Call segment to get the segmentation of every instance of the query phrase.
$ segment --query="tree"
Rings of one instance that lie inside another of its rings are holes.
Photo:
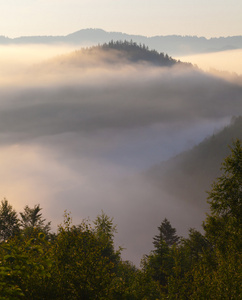
[[[0,240],[4,241],[15,235],[19,233],[20,229],[20,225],[18,217],[16,212],[8,202],[5,198],[4,200],[1,201],[0,212]]]
[[[60,228],[53,246],[53,252],[52,252],[54,264],[53,269],[53,278],[56,283],[57,291],[56,290],[57,299],[110,299],[108,295],[111,293],[110,286],[115,275],[115,266],[108,256],[104,255],[103,252],[106,246],[103,242],[103,240],[98,238],[94,230],[88,223],[84,221],[78,226],[71,225],[71,220],[68,214],[65,214],[64,224],[58,227]]]
[[[190,262],[190,264],[196,263],[200,259],[204,252],[204,251],[208,250],[209,246],[207,239],[206,240],[205,236],[195,229],[191,228],[189,231],[189,237],[185,239],[182,239],[181,245],[184,249],[186,251],[186,255],[187,255]]]
[[[240,140],[236,140],[230,148],[232,153],[226,158],[222,164],[222,174],[214,183],[208,197],[211,212],[204,223],[205,236],[209,244],[209,252],[205,251],[204,255],[202,256],[198,265],[194,266],[193,275],[193,292],[192,297],[195,299],[199,298],[208,299],[237,299],[241,298],[242,289],[241,284],[242,265],[241,248],[242,232],[241,223],[242,177],[242,146]]]
[[[212,186],[212,189],[209,193],[208,201],[212,215],[216,215],[220,217],[228,217],[235,218],[237,222],[241,223],[242,209],[242,146],[240,140],[236,140],[233,144],[233,147],[230,147],[231,151],[231,155],[226,158],[222,164],[222,169],[223,173]]]
[[[176,234],[176,229],[172,227],[169,221],[165,218],[161,224],[158,228],[159,234],[154,237],[153,243],[155,247],[154,251],[151,252],[149,256],[147,256],[143,261],[143,271],[147,273],[156,281],[161,285],[163,290],[166,295],[167,291],[167,287],[169,275],[170,277],[173,272],[174,264],[173,249],[178,242],[180,238]]]
[[[223,172],[221,176],[212,184],[212,189],[208,194],[208,202],[210,205],[211,214],[207,218],[203,225],[205,230],[206,235],[210,241],[220,247],[220,249],[225,249],[228,242],[228,240],[237,245],[237,247],[241,247],[241,243],[242,229],[241,230],[242,214],[242,147],[241,142],[238,138],[233,144],[233,147],[230,147],[232,153],[223,161],[221,169]]]
[[[136,300],[145,299],[149,300],[158,299],[162,299],[162,295],[160,287],[158,282],[152,279],[152,277],[148,273],[138,269],[128,261],[120,262],[119,265],[118,270],[113,280],[111,285],[112,293],[110,299],[121,300]]]
[[[95,230],[96,232],[99,237],[105,237],[111,241],[113,241],[114,235],[116,232],[116,225],[113,225],[113,218],[108,217],[102,210],[102,213],[96,217],[95,222],[94,220]]]
[[[50,226],[51,222],[45,223],[46,219],[43,219],[42,217],[42,213],[39,212],[42,210],[42,209],[39,204],[37,205],[35,205],[34,208],[30,208],[27,204],[24,209],[24,210],[25,211],[20,213],[21,219],[21,226],[24,231],[25,229],[25,232],[30,233],[35,229],[39,230],[37,231],[42,231],[43,233],[48,234],[50,230]]]
[[[55,295],[51,278],[52,265],[53,263],[49,254],[51,245],[50,242],[46,241],[44,233],[39,233],[35,238],[22,235],[18,235],[1,245],[0,250],[0,299],[55,299],[54,296]],[[3,295],[7,298],[2,298]]]
[[[159,248],[161,244],[161,241],[164,241],[168,246],[169,247],[173,246],[174,244],[178,244],[180,238],[176,235],[176,229],[172,227],[169,221],[165,218],[161,224],[158,228],[159,232],[160,233],[153,238],[154,239],[153,243],[156,249],[160,249]]]
[[[95,225],[94,230],[98,240],[103,244],[103,247],[102,254],[107,257],[116,265],[117,265],[120,260],[120,253],[122,249],[123,248],[119,248],[116,252],[114,248],[114,243],[113,238],[114,240],[114,235],[117,231],[116,229],[116,225],[113,224],[113,218],[108,217],[102,210],[102,213],[95,218],[94,225]]]

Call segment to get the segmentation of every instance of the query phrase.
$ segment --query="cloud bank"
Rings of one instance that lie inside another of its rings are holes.
[[[214,52],[202,54],[189,55],[178,57],[182,61],[188,61],[194,64],[198,65],[199,68],[201,68],[206,71],[217,70],[221,72],[226,72],[235,73],[241,76],[242,74],[242,64],[240,63],[242,59],[242,51],[241,49],[237,49],[235,50],[231,50]]]

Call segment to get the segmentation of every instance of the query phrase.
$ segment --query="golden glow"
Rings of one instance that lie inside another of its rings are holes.
[[[233,50],[217,52],[193,55],[180,57],[178,58],[182,61],[190,62],[193,64],[195,64],[200,68],[206,71],[216,70],[224,72],[224,71],[229,72],[234,72],[240,75],[242,74],[242,50],[240,49],[238,50]]]

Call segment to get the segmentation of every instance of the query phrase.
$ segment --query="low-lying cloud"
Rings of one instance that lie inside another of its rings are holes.
[[[227,124],[232,116],[241,114],[241,104],[242,86],[190,68],[175,67],[171,68],[163,68],[153,67],[146,64],[132,64],[122,58],[123,64],[115,64],[115,52],[111,60],[102,53],[102,57],[95,54],[91,68],[80,57],[79,64],[67,59],[63,64],[63,57],[43,62],[36,60],[35,66],[27,67],[17,66],[19,77],[9,71],[8,85],[2,86],[0,93],[0,159],[2,167],[0,172],[1,184],[0,195],[7,198],[17,210],[21,210],[26,204],[33,205],[39,203],[44,209],[45,216],[53,221],[55,225],[61,222],[64,209],[70,210],[76,223],[89,216],[93,218],[103,210],[112,217],[118,225],[117,243],[127,248],[123,256],[138,263],[140,257],[152,248],[152,238],[161,222],[166,216],[182,235],[189,227],[199,226],[205,214],[195,207],[189,207],[168,195],[157,190],[137,175],[153,164],[168,158],[192,146],[216,130]]]
[[[221,76],[223,71],[224,75],[227,72],[231,73],[235,73],[239,75],[242,75],[242,64],[240,63],[242,59],[242,49],[238,49],[234,50],[230,50],[215,52],[200,54],[190,55],[178,57],[183,61],[187,61],[192,63],[198,65],[198,67],[206,71],[215,70],[221,71]]]

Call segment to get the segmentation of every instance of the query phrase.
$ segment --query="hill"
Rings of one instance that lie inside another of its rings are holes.
[[[223,130],[206,139],[192,149],[178,155],[149,169],[145,175],[147,179],[160,189],[166,192],[176,198],[192,205],[197,206],[204,210],[207,208],[206,200],[207,196],[206,191],[210,190],[211,184],[220,174],[221,163],[223,160],[230,152],[228,145],[231,145],[233,140],[237,138],[242,139],[242,116],[232,119],[231,124],[223,129]]]
[[[79,67],[87,65],[90,67],[93,65],[98,65],[103,64],[115,66],[114,65],[122,64],[123,65],[133,63],[147,63],[153,65],[153,66],[170,67],[176,64],[181,64],[184,66],[193,66],[188,63],[183,63],[174,59],[166,54],[157,52],[156,50],[151,50],[146,46],[144,44],[142,45],[132,41],[128,42],[128,41],[112,41],[102,45],[94,46],[82,49],[71,53],[67,55],[62,55],[53,60],[62,64],[61,65],[71,65]]]
[[[160,52],[168,53],[173,56],[176,55],[182,55],[200,53],[223,51],[230,49],[242,49],[242,36],[223,37],[206,39],[205,37],[172,35],[166,36],[156,36],[148,37],[140,35],[132,35],[119,32],[107,32],[101,29],[83,29],[65,36],[22,36],[24,37],[11,38],[0,36],[0,44],[73,44],[79,46],[91,46],[110,42],[111,41],[124,41],[126,40],[147,45],[147,46]]]

